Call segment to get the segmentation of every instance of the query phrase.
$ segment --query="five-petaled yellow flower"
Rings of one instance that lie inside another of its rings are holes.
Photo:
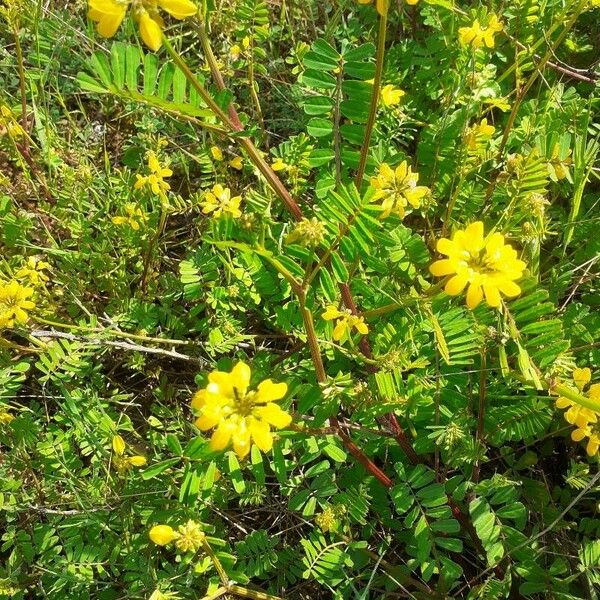
[[[0,282],[0,328],[12,327],[16,324],[23,324],[27,322],[28,316],[27,312],[35,308],[35,303],[30,299],[34,292],[33,288],[27,287],[20,284],[15,279],[8,282]]]
[[[461,43],[466,46],[470,45],[475,49],[480,48],[484,45],[488,48],[493,48],[495,44],[495,34],[503,30],[503,24],[495,15],[491,15],[485,28],[481,26],[480,22],[476,19],[471,26],[459,28],[459,39]]]
[[[476,150],[479,143],[489,140],[495,132],[495,127],[487,122],[487,118],[484,118],[478,123],[469,128],[465,136],[465,143],[470,150]]]
[[[35,257],[29,257],[25,266],[21,268],[14,274],[17,279],[27,279],[31,285],[35,286],[43,284],[47,282],[49,278],[45,271],[50,269],[50,264]]]
[[[365,336],[369,331],[363,317],[354,314],[348,309],[342,311],[333,305],[329,305],[326,310],[322,315],[323,320],[336,320],[333,333],[333,337],[334,341],[339,341],[350,337],[353,329]]]
[[[231,197],[231,192],[229,188],[225,188],[220,184],[216,184],[211,191],[206,192],[204,196],[204,200],[201,204],[203,208],[202,213],[207,214],[212,213],[213,217],[218,218],[224,213],[229,214],[234,218],[239,218],[241,214],[240,206],[242,198],[239,196]]]
[[[129,6],[131,6],[134,19],[138,22],[140,34],[147,47],[154,51],[158,50],[161,46],[165,24],[158,10],[162,9],[178,20],[195,15],[199,8],[190,0],[88,0],[89,6],[88,17],[97,24],[97,30],[100,35],[106,38],[114,36],[126,15]]]
[[[223,153],[221,149],[217,146],[213,146],[210,148],[210,152],[214,160],[218,162],[222,162],[224,159]]]
[[[150,529],[149,534],[151,541],[160,546],[165,546],[174,541],[177,548],[183,552],[196,552],[202,545],[205,539],[205,535],[201,528],[200,524],[190,519],[186,524],[178,527],[177,531],[170,526],[162,524],[156,525]]]
[[[125,203],[124,209],[127,216],[114,216],[111,220],[113,224],[120,225],[128,225],[133,231],[138,231],[142,225],[146,222],[147,216],[142,209],[133,203]]]
[[[134,189],[139,189],[147,185],[151,188],[153,194],[158,195],[164,198],[166,196],[166,192],[171,189],[169,183],[164,180],[164,179],[173,175],[173,171],[169,168],[162,167],[155,153],[153,152],[149,152],[148,157],[148,167],[150,171],[150,175],[144,176],[137,174],[136,177],[137,179],[134,185]]]
[[[249,453],[252,441],[263,452],[269,452],[273,445],[273,434],[270,427],[279,429],[291,424],[292,416],[275,403],[283,398],[287,391],[287,384],[274,382],[270,379],[265,380],[259,384],[255,390],[249,390],[251,371],[250,367],[243,362],[238,362],[230,372],[214,371],[209,374],[207,387],[197,392],[193,397],[191,405],[198,415],[195,424],[200,430],[205,431],[215,428],[210,441],[210,448],[216,451],[223,450],[231,444],[238,457],[244,457]]]
[[[521,278],[526,264],[517,258],[517,253],[510,244],[506,244],[501,233],[493,233],[484,238],[484,224],[478,221],[455,233],[451,240],[442,237],[437,243],[437,250],[449,258],[436,261],[429,267],[432,274],[439,277],[453,275],[446,284],[445,291],[450,295],[458,295],[469,285],[466,297],[467,306],[472,309],[478,306],[484,297],[489,306],[501,307],[501,293],[508,297],[515,297],[522,291],[515,281]]]
[[[126,443],[120,435],[115,435],[112,439],[112,446],[113,452],[112,463],[120,475],[124,475],[126,473],[133,467],[140,467],[146,464],[146,458],[140,455],[126,456]]]
[[[414,208],[419,208],[422,198],[427,195],[430,190],[426,187],[417,185],[419,174],[412,171],[406,160],[394,169],[386,163],[381,164],[377,175],[370,180],[371,185],[376,189],[374,200],[382,199],[382,210],[381,219],[385,218],[394,212],[402,219],[405,215],[405,209],[409,204]]]
[[[380,93],[383,104],[387,107],[393,106],[399,104],[401,100],[406,93],[402,89],[398,88],[391,84],[387,84],[382,88]]]
[[[562,409],[568,408],[564,414],[566,421],[576,426],[571,435],[572,440],[579,442],[587,437],[588,441],[586,447],[587,454],[591,456],[595,455],[600,447],[600,430],[599,413],[589,408],[580,405],[568,398],[561,396],[556,400],[556,407]],[[572,374],[573,382],[578,393],[587,395],[589,399],[596,401],[600,405],[600,383],[591,384],[586,392],[586,388],[591,380],[592,373],[589,368],[575,368]]]

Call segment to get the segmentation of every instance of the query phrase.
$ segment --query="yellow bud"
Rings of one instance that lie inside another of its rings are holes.
[[[152,527],[149,533],[150,540],[158,545],[163,546],[167,545],[179,537],[179,535],[175,532],[173,528],[167,525],[157,525]]]
[[[123,439],[120,435],[115,435],[112,440],[112,446],[114,453],[119,456],[123,455],[125,451],[126,445]]]

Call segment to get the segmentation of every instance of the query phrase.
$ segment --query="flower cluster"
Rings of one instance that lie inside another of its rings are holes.
[[[20,324],[26,323],[28,318],[28,311],[35,309],[35,304],[31,299],[35,289],[21,285],[16,279],[9,282],[0,282],[0,329],[13,327],[15,323]]]
[[[133,203],[126,203],[124,207],[125,212],[125,216],[115,216],[110,220],[117,225],[128,225],[133,231],[138,231],[143,224],[147,221],[147,216],[140,207]]]
[[[571,434],[571,438],[575,441],[579,442],[587,437],[588,441],[586,447],[587,454],[591,456],[595,455],[600,447],[600,432],[598,419],[600,415],[599,413],[589,408],[581,406],[574,401],[563,396],[559,396],[556,402],[556,407],[562,409],[567,409],[564,414],[565,420],[576,427]],[[573,382],[577,391],[581,394],[586,394],[590,399],[596,401],[600,406],[600,383],[591,384],[586,392],[586,388],[591,380],[591,370],[588,368],[578,368],[573,371],[572,376]]]
[[[402,99],[407,93],[391,84],[387,84],[381,88],[380,94],[382,103],[387,107],[395,106],[400,103]]]
[[[493,233],[484,238],[484,224],[478,220],[462,230],[456,231],[451,240],[442,237],[437,243],[437,250],[449,258],[436,261],[430,267],[430,272],[437,277],[453,275],[445,285],[445,292],[452,296],[460,294],[468,284],[466,299],[467,305],[471,310],[478,306],[484,297],[488,305],[496,308],[501,306],[501,293],[508,297],[514,297],[520,294],[522,289],[514,282],[521,278],[526,264],[517,258],[517,253],[510,244],[506,244],[501,233]]]
[[[23,136],[25,132],[22,127],[15,118],[11,109],[7,106],[2,104],[0,107],[0,136],[5,134],[14,139]]]
[[[400,218],[404,218],[406,213],[405,209],[409,204],[414,208],[420,208],[422,198],[429,193],[429,188],[417,185],[419,174],[412,171],[406,160],[394,169],[386,163],[381,164],[377,175],[371,179],[370,183],[376,190],[374,200],[382,200],[382,211],[381,218],[385,218],[395,212]]]
[[[176,19],[182,19],[195,15],[199,8],[190,0],[89,0],[89,18],[97,24],[97,31],[102,37],[109,38],[115,35],[126,15],[127,11],[130,6],[134,17],[138,24],[141,37],[147,47],[154,51],[158,50],[162,46],[163,32],[165,24],[158,10],[164,10]]]
[[[237,196],[231,197],[231,189],[225,188],[220,184],[215,184],[212,189],[204,194],[204,201],[200,204],[203,208],[202,212],[205,214],[212,214],[213,217],[218,218],[224,214],[228,214],[235,218],[239,218],[241,215],[240,205],[242,200],[241,196]]]
[[[140,467],[145,465],[147,461],[146,458],[140,455],[126,456],[126,443],[120,435],[115,435],[112,440],[112,448],[113,452],[112,463],[119,474],[122,475],[126,474],[132,467]]]
[[[459,39],[461,43],[466,46],[471,46],[476,49],[480,48],[484,45],[488,48],[493,48],[495,44],[495,34],[503,30],[503,25],[493,13],[489,18],[487,26],[485,28],[481,26],[480,22],[476,19],[471,26],[459,28]]]
[[[350,338],[353,329],[365,336],[369,331],[363,317],[353,314],[349,309],[339,310],[335,305],[329,305],[326,310],[322,315],[323,320],[336,320],[333,332],[333,337],[334,341],[344,340]]]
[[[155,525],[150,529],[149,534],[151,541],[160,546],[165,546],[173,542],[180,551],[185,552],[197,552],[203,544],[205,540],[205,534],[201,529],[201,525],[191,519],[184,525],[180,525],[175,531],[171,526],[163,524]]]
[[[221,149],[217,146],[212,146],[210,149],[211,157],[217,162],[223,162],[225,159],[224,155]],[[227,162],[230,167],[236,170],[241,171],[243,168],[243,160],[240,156],[236,155]]]
[[[255,390],[249,390],[251,374],[251,368],[243,362],[238,362],[230,372],[214,371],[209,374],[207,387],[196,392],[192,400],[191,406],[198,415],[195,424],[202,431],[214,430],[210,443],[211,449],[217,451],[223,450],[231,444],[237,455],[242,458],[250,452],[251,442],[264,452],[270,451],[273,445],[273,434],[270,427],[283,428],[291,424],[292,416],[274,403],[284,398],[288,386],[284,383],[275,383],[270,378],[260,383]]]
[[[478,146],[490,139],[495,132],[495,127],[487,122],[487,118],[483,118],[479,123],[474,125],[467,130],[465,137],[465,144],[469,150],[477,150]]]
[[[49,276],[44,272],[50,269],[50,264],[42,260],[40,260],[35,257],[29,257],[27,260],[26,265],[20,268],[15,274],[16,279],[27,280],[29,284],[33,286],[42,285],[49,281]]]
[[[321,244],[324,241],[326,229],[324,223],[314,217],[310,219],[304,217],[287,236],[285,241],[288,244],[296,243],[304,247],[315,248]]]
[[[13,421],[14,419],[13,415],[10,414],[5,408],[0,406],[0,426],[3,425],[7,425]]]
[[[164,179],[173,175],[173,171],[169,168],[162,167],[155,153],[153,152],[149,152],[148,157],[148,169],[150,170],[150,174],[146,176],[136,175],[137,180],[134,185],[134,189],[139,189],[145,186],[149,186],[153,194],[163,197],[165,197],[167,191],[171,190],[169,183],[164,180]]]

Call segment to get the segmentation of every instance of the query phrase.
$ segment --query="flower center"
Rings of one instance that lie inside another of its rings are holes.
[[[255,406],[255,402],[254,398],[255,394],[254,392],[243,394],[238,389],[234,387],[233,389],[234,393],[234,403],[235,405],[234,412],[238,414],[243,417],[246,417],[251,415]]]

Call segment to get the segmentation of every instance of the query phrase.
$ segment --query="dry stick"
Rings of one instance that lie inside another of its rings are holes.
[[[373,86],[373,93],[371,100],[368,118],[365,128],[365,134],[362,147],[358,169],[355,178],[355,184],[358,190],[360,190],[368,157],[369,147],[376,116],[379,100],[384,58],[386,38],[387,20],[387,9],[384,15],[380,15],[379,22],[378,41],[376,57],[376,68]]]

